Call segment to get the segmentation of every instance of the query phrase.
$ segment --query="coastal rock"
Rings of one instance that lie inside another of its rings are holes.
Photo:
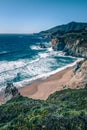
[[[17,88],[11,83],[7,83],[7,85],[4,91],[4,101],[6,102],[14,97],[18,96],[19,95],[21,94],[19,93]]]
[[[68,86],[70,88],[82,88],[87,86],[87,60],[83,61],[82,63],[82,61],[78,63],[77,64],[75,68],[74,67],[74,72],[72,77],[68,83],[65,85]]]
[[[79,61],[81,62],[78,62],[75,66],[73,70],[73,73],[76,74],[76,73],[80,68],[83,61]]]
[[[39,47],[42,48],[46,48],[46,46],[44,44],[40,43]]]
[[[51,45],[54,51],[58,51],[59,50],[60,51],[64,49],[65,45],[65,44],[62,38],[57,38],[59,39],[55,38],[53,39],[52,40]]]
[[[51,45],[52,47],[55,51],[60,50],[58,51],[63,51],[67,54],[65,55],[70,55],[74,56],[79,57],[87,58],[87,30],[82,30],[79,32],[75,33],[71,32],[73,33],[67,33],[62,36],[58,37],[52,39]]]
[[[51,46],[53,49],[53,50],[57,51],[58,49],[57,44],[58,46],[57,42],[58,44],[58,40],[59,39],[55,38],[53,40],[52,38]]]

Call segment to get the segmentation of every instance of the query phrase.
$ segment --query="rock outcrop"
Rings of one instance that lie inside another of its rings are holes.
[[[11,83],[7,83],[7,85],[4,91],[4,102],[6,102],[14,97],[18,96],[19,95],[21,94],[19,93],[17,88]]]
[[[66,52],[67,55],[71,55],[74,56],[87,58],[87,23],[74,22],[70,22],[70,23],[54,27],[48,30],[40,32],[39,35],[44,36],[42,37],[47,37],[48,39],[48,37],[52,39],[52,43],[51,44],[53,49],[56,51],[58,50]]]
[[[53,38],[51,44],[51,45],[53,49],[53,50],[58,51],[56,50],[60,50],[60,51],[64,49],[65,45],[65,44],[62,38]]]
[[[81,61],[78,63],[77,64],[74,68],[73,75],[69,82],[66,84],[67,87],[72,88],[80,88],[87,87],[87,60],[83,61]]]
[[[51,45],[54,50],[57,51],[57,50],[61,51],[61,50],[67,53],[66,54],[66,55],[70,55],[80,57],[87,58],[87,30],[85,29],[86,30],[81,30],[81,31],[76,33],[72,32],[73,33],[67,33],[62,36],[57,37],[52,39]]]
[[[47,47],[43,44],[41,42],[39,46],[39,47],[44,49],[45,48]]]

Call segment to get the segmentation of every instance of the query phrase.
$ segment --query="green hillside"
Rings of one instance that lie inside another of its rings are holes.
[[[41,35],[62,35],[69,32],[73,31],[77,31],[76,32],[81,30],[87,28],[87,23],[74,22],[70,22],[70,23],[57,26],[45,31],[40,32]]]
[[[87,130],[87,88],[83,88],[85,89],[80,89],[74,90],[68,89],[57,92],[56,92],[50,96],[49,97],[46,101],[36,100],[31,99],[24,97],[20,95],[12,99],[5,104],[4,103],[1,107],[0,105],[0,130]]]

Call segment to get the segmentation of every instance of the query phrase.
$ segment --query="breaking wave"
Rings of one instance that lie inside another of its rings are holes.
[[[4,42],[4,43],[1,44],[2,46],[0,49],[0,56],[1,54],[0,61],[0,89],[1,89],[6,86],[7,81],[8,82],[12,82],[18,87],[22,87],[38,79],[42,79],[46,78],[51,75],[54,74],[59,71],[67,67],[71,66],[77,62],[77,59],[73,57],[69,56],[65,56],[64,52],[60,51],[53,51],[49,44],[51,43],[47,42],[44,42],[46,48],[40,48],[39,45],[40,44],[38,40],[37,41],[35,36],[35,40],[33,41],[32,37],[29,37],[31,39],[28,39],[28,37],[29,36],[17,37],[15,36],[17,40],[13,40],[12,37],[14,38],[12,35],[9,39],[13,41],[9,41],[7,45],[7,36],[6,38]],[[3,44],[5,49],[4,49],[2,51]],[[34,43],[35,41],[36,40],[36,43]],[[24,38],[24,43],[23,41]],[[30,40],[31,42],[28,41]],[[12,42],[15,41],[14,43]],[[6,45],[5,43],[6,41]],[[7,49],[6,51],[6,47]]]

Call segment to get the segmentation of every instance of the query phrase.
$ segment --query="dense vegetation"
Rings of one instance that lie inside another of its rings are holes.
[[[6,103],[1,106],[0,107],[0,130],[87,130],[87,88],[83,88],[85,89],[72,90],[70,89],[62,90],[51,95],[46,101],[36,100],[31,99],[24,97],[20,95],[16,97],[15,97]]]
[[[57,36],[62,35],[66,33],[71,32],[73,32],[71,31],[77,32],[83,29],[87,28],[87,23],[74,22],[70,22],[70,23],[62,25],[57,26],[45,31],[40,32],[40,35],[48,35],[48,36],[52,35],[56,36],[59,35]]]
[[[43,31],[38,34],[42,35],[43,37],[47,37],[51,39],[51,45],[53,49],[53,50],[58,51],[58,50],[61,51],[65,52],[66,55],[72,55],[70,56],[80,57],[87,58],[87,23],[71,22],[70,23],[63,25],[57,26],[46,31]]]

